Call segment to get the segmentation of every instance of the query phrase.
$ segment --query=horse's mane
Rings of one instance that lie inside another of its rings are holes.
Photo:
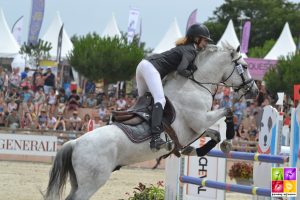
[[[216,45],[211,44],[207,45],[207,47],[203,50],[201,51],[206,52],[216,52],[220,51],[231,52],[235,50],[234,47],[227,42],[223,43],[222,41],[222,47],[220,47]]]

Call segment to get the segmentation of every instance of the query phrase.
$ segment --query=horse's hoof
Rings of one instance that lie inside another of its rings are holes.
[[[169,141],[167,142],[166,143],[165,148],[167,151],[171,151],[173,147],[173,141]]]
[[[223,153],[229,153],[232,149],[232,145],[229,140],[225,140],[220,144],[220,148]]]
[[[226,110],[225,117],[229,117],[233,116],[233,113],[231,109],[230,108],[226,108]]]
[[[184,148],[181,152],[182,155],[191,156],[196,156],[197,155],[196,150],[195,148],[191,146],[188,146]]]

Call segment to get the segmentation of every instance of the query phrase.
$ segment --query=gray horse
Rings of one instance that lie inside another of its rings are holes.
[[[178,140],[182,146],[188,145],[198,137],[217,121],[228,114],[228,109],[220,109],[211,111],[213,97],[218,85],[225,85],[233,88],[240,97],[247,93],[257,94],[258,90],[247,69],[247,64],[243,59],[238,49],[236,50],[227,44],[223,44],[223,48],[219,48],[213,45],[209,45],[206,49],[200,52],[195,60],[195,65],[199,68],[193,75],[193,77],[186,78],[179,75],[175,72],[168,76],[164,88],[165,93],[172,103],[176,111],[176,119],[171,125],[177,134]],[[68,176],[70,175],[71,191],[66,199],[71,200],[87,200],[102,186],[106,183],[112,173],[117,167],[154,159],[171,152],[163,148],[157,152],[152,152],[149,147],[149,141],[135,144],[130,141],[120,128],[114,125],[108,125],[96,129],[84,135],[77,139],[65,143],[57,154],[51,172],[45,199],[50,200],[56,200],[61,199],[61,195]],[[204,136],[211,136],[207,134]]]

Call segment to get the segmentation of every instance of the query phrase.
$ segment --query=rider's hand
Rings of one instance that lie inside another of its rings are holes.
[[[192,71],[188,70],[184,70],[184,72],[183,70],[181,74],[180,72],[181,75],[187,78],[191,76],[193,73]]]

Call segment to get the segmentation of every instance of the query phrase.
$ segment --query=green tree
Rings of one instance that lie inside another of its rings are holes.
[[[110,83],[115,82],[121,80],[129,80],[134,75],[136,67],[139,62],[144,56],[144,46],[139,44],[138,39],[139,38],[135,38],[133,42],[129,45],[124,38],[124,36],[120,39],[116,37],[112,38],[108,37],[101,38],[98,34],[92,33],[85,36],[78,37],[76,36],[72,37],[73,44],[74,46],[73,50],[68,57],[70,64],[81,74],[90,80],[96,80],[104,79]]]
[[[270,40],[265,41],[263,46],[261,47],[259,46],[251,48],[251,49],[248,54],[248,57],[255,58],[264,58],[274,45],[275,44],[275,40],[272,39]]]
[[[232,19],[235,26],[236,31],[240,36],[240,29],[241,21],[237,19],[240,17],[242,13],[248,17],[250,17],[251,23],[251,32],[249,44],[250,49],[252,47],[262,46],[266,40],[272,39],[277,40],[283,28],[285,23],[288,22],[290,26],[292,34],[295,36],[300,36],[300,3],[293,3],[286,0],[247,0],[249,1],[241,0],[225,0],[225,3],[219,7],[214,11],[214,17],[210,18],[205,23],[208,27],[212,34],[212,38],[216,41],[218,41],[222,35],[230,19]]]
[[[293,95],[293,88],[294,84],[299,84],[300,82],[300,54],[297,54],[297,55],[289,57],[286,59],[280,59],[277,64],[277,67],[268,71],[265,75],[264,78],[266,85],[267,89],[271,92],[270,93],[276,94],[278,92],[283,92],[289,96],[290,97],[294,96]]]
[[[43,59],[48,59],[50,56],[49,52],[52,48],[52,46],[49,42],[39,39],[37,43],[38,44],[28,44],[24,43],[21,47],[20,50],[20,54],[25,54],[29,56],[30,57],[34,58],[35,62],[36,65],[39,66],[39,62]]]

